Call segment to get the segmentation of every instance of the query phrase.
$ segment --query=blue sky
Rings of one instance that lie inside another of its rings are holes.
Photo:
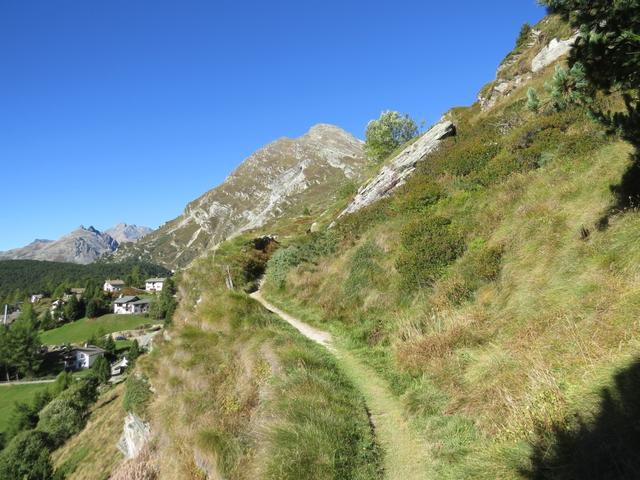
[[[482,85],[493,78],[497,64],[512,47],[522,22],[537,22],[545,13],[535,0],[512,0],[440,2],[410,1],[320,1],[108,0],[0,0],[0,178],[2,182],[0,250],[21,246],[37,238],[56,238],[83,223],[105,229],[120,221],[156,227],[179,214],[186,203],[216,185],[252,151],[281,136],[299,136],[316,123],[334,123],[362,138],[366,123],[385,109],[399,110],[430,124],[451,106],[471,104]]]

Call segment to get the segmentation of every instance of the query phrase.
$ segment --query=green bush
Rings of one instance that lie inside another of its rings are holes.
[[[268,281],[274,284],[279,289],[284,288],[287,275],[291,268],[306,262],[315,262],[320,258],[331,254],[335,252],[337,245],[336,237],[330,232],[322,232],[320,233],[314,233],[303,238],[300,242],[285,248],[281,248],[275,252],[268,262],[267,275]]]
[[[451,225],[450,221],[445,218],[435,216],[424,219],[414,220],[405,226],[401,233],[401,252],[395,265],[403,278],[404,286],[410,288],[427,287],[443,273],[444,269],[464,251],[464,241],[462,237]]]
[[[343,286],[343,292],[347,298],[353,300],[358,299],[361,291],[376,282],[377,277],[383,274],[382,269],[377,262],[377,259],[381,258],[383,253],[381,249],[374,243],[369,241],[358,248],[350,260],[349,265],[349,274]]]
[[[141,375],[130,375],[126,382],[126,386],[123,401],[123,406],[125,411],[133,413],[141,417],[145,416],[148,403],[151,398],[152,394],[147,378]]]
[[[97,391],[98,381],[94,376],[90,376],[78,382],[64,391],[55,398],[40,411],[37,429],[49,434],[54,444],[58,446],[83,428],[88,417],[90,407],[97,398]]]
[[[28,430],[17,435],[0,454],[0,478],[8,480],[47,480],[53,477],[53,468],[50,459],[50,450],[52,446],[49,435],[43,432],[32,430]]]

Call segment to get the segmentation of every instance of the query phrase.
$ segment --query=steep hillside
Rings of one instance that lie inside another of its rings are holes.
[[[189,204],[181,216],[167,223],[133,246],[123,249],[116,254],[116,258],[136,256],[172,267],[183,267],[208,249],[241,232],[263,226],[272,219],[286,215],[300,215],[307,209],[317,214],[333,200],[338,189],[348,181],[359,181],[365,162],[362,151],[362,142],[335,126],[321,124],[313,127],[304,135],[296,139],[282,138],[257,151],[249,157],[220,185]]]
[[[6,251],[0,253],[0,260],[40,260],[86,264],[93,262],[103,256],[116,250],[118,246],[118,242],[106,232],[100,232],[92,226],[87,228],[82,226],[57,240],[37,240],[24,247]]]
[[[540,23],[498,69],[497,79],[482,90],[478,103],[468,108],[454,108],[445,116],[455,125],[457,134],[441,141],[439,147],[421,159],[403,185],[375,198],[368,206],[354,208],[380,177],[362,187],[354,202],[332,228],[316,234],[285,239],[268,264],[263,296],[283,310],[330,332],[385,378],[416,429],[420,430],[435,478],[637,478],[638,466],[633,450],[638,438],[630,424],[637,421],[637,352],[640,345],[640,282],[637,244],[640,215],[624,194],[635,181],[630,145],[608,134],[579,107],[554,108],[544,86],[568,49],[573,32],[553,16]],[[529,86],[540,92],[542,107],[535,113],[526,107]],[[597,98],[605,109],[620,109],[619,97]],[[387,171],[398,164],[397,158],[387,161]],[[606,476],[617,469],[626,472],[623,476]]]

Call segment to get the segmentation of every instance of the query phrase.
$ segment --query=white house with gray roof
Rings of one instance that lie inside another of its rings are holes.
[[[86,369],[92,366],[97,358],[105,354],[105,350],[99,347],[92,345],[86,345],[83,347],[76,347],[71,350],[65,362],[65,365],[74,369]]]
[[[150,278],[145,281],[145,290],[148,292],[158,292],[162,291],[166,278]]]
[[[140,298],[136,296],[122,296],[113,301],[113,310],[115,314],[143,314],[148,312],[151,300],[147,298]]]
[[[103,291],[106,292],[110,293],[117,292],[121,291],[125,286],[125,282],[121,280],[106,280],[103,286]]]

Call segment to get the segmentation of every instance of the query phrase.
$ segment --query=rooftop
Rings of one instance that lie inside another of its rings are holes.
[[[113,301],[115,302],[112,303],[117,304],[124,304],[132,302],[139,300],[139,297],[135,296],[123,296]]]

